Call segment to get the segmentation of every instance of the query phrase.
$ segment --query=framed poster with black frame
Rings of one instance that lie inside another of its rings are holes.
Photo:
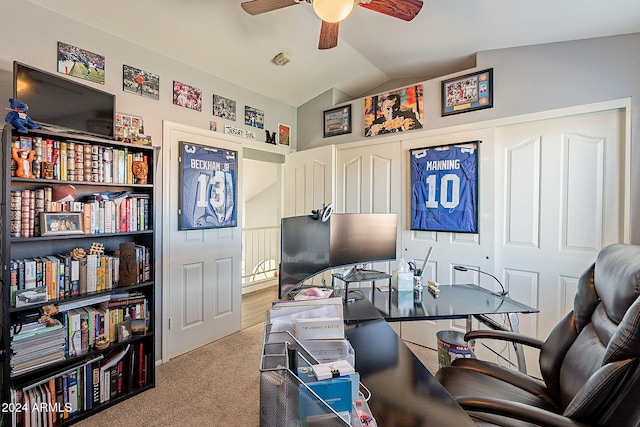
[[[344,134],[348,134],[352,132],[351,104],[345,106],[323,111],[323,137],[325,138]]]
[[[492,68],[441,81],[442,83],[442,116],[446,116],[461,113],[493,107],[493,70]]]
[[[183,141],[179,141],[179,197],[178,230],[189,230],[232,227],[237,226],[237,189],[238,153],[235,151],[205,146]]]
[[[470,233],[478,233],[478,152],[480,141],[471,141],[456,144],[410,149],[410,188],[411,192],[410,229],[413,230]]]

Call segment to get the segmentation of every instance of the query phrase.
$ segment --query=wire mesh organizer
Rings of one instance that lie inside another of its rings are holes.
[[[371,414],[364,397],[359,391],[359,411],[353,406],[351,412],[350,422],[345,419],[330,406],[304,382],[296,374],[298,368],[311,366],[318,363],[312,354],[289,332],[271,332],[271,326],[268,311],[265,321],[265,328],[260,370],[260,427],[337,427],[341,426],[366,427],[374,424],[363,425],[360,418],[361,413]],[[360,389],[367,388],[359,384]]]

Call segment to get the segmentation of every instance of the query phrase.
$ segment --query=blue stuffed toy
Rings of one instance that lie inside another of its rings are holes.
[[[21,133],[28,133],[27,128],[32,129],[36,129],[40,128],[40,125],[34,122],[26,113],[28,106],[23,102],[9,97],[10,108],[5,108],[10,111],[8,112],[5,118],[5,122],[11,124]]]

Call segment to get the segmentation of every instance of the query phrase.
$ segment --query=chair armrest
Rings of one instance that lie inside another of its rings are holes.
[[[506,331],[484,330],[468,331],[464,337],[465,341],[468,341],[472,339],[493,339],[512,342],[513,343],[526,345],[534,348],[541,349],[543,344],[543,341],[536,338],[524,335],[514,332]]]
[[[529,405],[521,403],[486,397],[468,396],[460,396],[455,399],[459,405],[467,411],[471,411],[499,415],[549,427],[589,427],[581,422],[566,417],[562,415]]]

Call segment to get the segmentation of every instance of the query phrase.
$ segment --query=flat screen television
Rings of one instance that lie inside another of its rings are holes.
[[[115,95],[75,82],[69,79],[34,68],[16,61],[14,64],[13,97],[26,103],[29,107],[28,113],[32,120],[39,124],[57,128],[61,130],[109,138],[114,138]]]
[[[281,256],[279,280],[279,298],[286,298],[291,291],[296,289],[301,282],[329,268],[392,260],[396,260],[397,228],[397,214],[333,214],[326,223],[311,216],[300,216],[281,219]]]

